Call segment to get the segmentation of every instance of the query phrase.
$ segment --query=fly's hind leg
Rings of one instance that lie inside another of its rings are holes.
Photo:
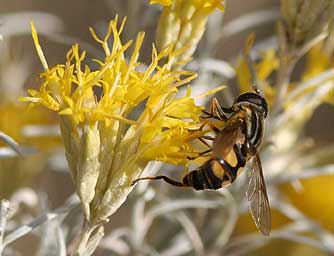
[[[144,180],[157,180],[161,179],[168,183],[168,184],[179,187],[189,187],[189,186],[185,184],[174,180],[166,176],[149,176],[145,177],[139,178],[133,181],[132,184],[133,185],[139,181]]]
[[[133,181],[132,184],[133,185],[139,181],[144,180],[157,180],[161,179],[168,183],[168,184],[179,187],[188,187],[190,186],[181,182],[176,181],[166,176],[161,175],[159,176],[150,176],[139,178]],[[196,157],[189,157],[188,155],[187,159],[192,160],[196,159],[197,157],[205,155],[212,152],[212,147],[204,140],[214,140],[214,138],[210,136],[203,135],[203,136],[196,138],[201,142],[207,147],[208,147],[208,149],[202,152],[197,153]],[[192,130],[195,131],[201,131],[203,128],[205,124],[204,124],[197,130]]]

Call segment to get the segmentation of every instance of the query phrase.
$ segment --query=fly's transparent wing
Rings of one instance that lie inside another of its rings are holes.
[[[271,228],[271,216],[269,202],[268,198],[264,179],[262,171],[262,167],[258,153],[253,157],[253,165],[251,169],[248,174],[249,180],[248,188],[246,194],[249,204],[251,214],[254,221],[258,230],[264,235],[269,236]]]

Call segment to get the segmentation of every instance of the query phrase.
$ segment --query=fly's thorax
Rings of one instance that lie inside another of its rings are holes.
[[[234,118],[238,117],[243,119],[243,123],[244,125],[243,130],[247,141],[252,144],[255,148],[258,148],[261,143],[263,137],[264,131],[264,113],[259,111],[253,105],[249,104],[243,104],[241,108],[241,109],[238,110],[234,116]]]

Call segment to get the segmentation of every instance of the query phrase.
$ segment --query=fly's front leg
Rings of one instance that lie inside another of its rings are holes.
[[[204,156],[212,152],[212,147],[206,140],[214,141],[214,137],[208,135],[204,135],[202,136],[195,138],[197,139],[204,145],[205,145],[208,149],[202,152],[196,153],[198,154],[194,157],[192,157],[188,156],[187,159],[189,160],[193,160],[201,156]],[[205,125],[208,124],[211,130],[213,130],[213,129],[217,132],[219,132],[219,129],[209,122],[205,122],[196,130],[191,130],[194,131],[202,131]]]
[[[217,135],[220,131],[219,128],[216,126],[215,126],[213,122],[207,120],[203,120],[203,122],[200,126],[199,128],[193,129],[189,129],[188,127],[188,131],[196,132],[200,132],[203,131],[203,130],[206,125],[209,126],[210,130],[215,132]],[[203,135],[201,136],[199,136],[206,139],[207,138],[211,136],[207,136]]]
[[[226,117],[223,112],[217,100],[217,99],[214,98],[210,110],[210,112],[204,111],[202,112],[208,115],[207,117],[201,117],[204,119],[203,122],[199,128],[190,130],[189,128],[189,131],[198,132],[204,131],[203,130],[206,125],[209,126],[210,130],[214,132],[217,136],[220,132],[220,129],[212,122],[206,119],[213,118],[218,120],[221,121],[226,119]],[[187,159],[192,160],[196,159],[197,157],[204,156],[212,152],[212,146],[205,140],[214,141],[215,138],[211,136],[207,135],[203,135],[196,138],[197,139],[209,149],[202,152],[199,152],[197,156],[193,157],[187,157]],[[217,112],[217,115],[214,113]]]
[[[213,98],[210,108],[210,111],[212,115],[218,117],[219,120],[223,121],[227,121],[228,119],[227,114],[229,114],[233,113],[233,109],[231,108],[225,108],[221,106],[216,98]]]
[[[208,116],[199,116],[203,119],[208,119],[213,118],[219,120],[220,120],[219,117],[213,114],[212,113],[205,110],[202,110],[202,113]]]
[[[217,120],[223,121],[227,121],[228,117],[225,115],[231,113],[234,111],[230,108],[224,108],[221,106],[216,98],[213,98],[213,99],[210,106],[210,110],[209,112],[204,110],[202,112],[208,116],[201,116],[202,119],[206,119],[213,118]]]
[[[202,152],[196,153],[198,154],[194,157],[192,157],[188,156],[187,159],[189,160],[193,160],[201,156],[203,156],[207,154],[211,153],[212,149],[212,146],[207,143],[204,139],[210,140],[214,140],[214,138],[210,136],[205,136],[201,137],[196,138],[202,143],[209,149]]]

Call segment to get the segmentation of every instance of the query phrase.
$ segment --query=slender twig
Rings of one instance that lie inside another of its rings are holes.
[[[132,223],[132,239],[133,247],[134,247],[136,251],[140,251],[142,245],[145,238],[145,232],[142,231],[145,230],[144,220],[143,222],[145,216],[144,215],[145,206],[146,202],[142,198],[138,198],[137,202],[136,202],[132,211],[132,219],[131,217]]]
[[[121,227],[116,229],[106,236],[103,239],[99,245],[99,247],[104,249],[113,251],[121,255],[129,255],[130,251],[130,247],[129,244],[122,238],[125,238],[129,240],[132,238],[132,233],[130,228]]]
[[[166,249],[165,249],[158,254],[161,256],[178,256],[185,255],[193,250],[190,243],[186,235],[182,232],[182,233],[177,234],[172,238],[171,245]]]
[[[8,135],[0,131],[0,141],[2,140],[4,142],[12,148],[17,154],[21,154],[21,150],[18,143],[12,138]]]
[[[292,100],[298,95],[308,90],[315,85],[323,83],[331,79],[333,79],[334,75],[334,70],[332,69],[327,69],[329,70],[325,70],[321,73],[307,80],[302,82],[293,90],[287,96],[285,100],[285,102],[288,102]]]
[[[238,219],[238,208],[237,203],[234,198],[232,194],[227,190],[222,191],[222,193],[225,197],[224,198],[225,201],[228,206],[226,208],[228,212],[228,217],[221,231],[216,240],[214,245],[218,250],[224,247],[228,242],[229,241],[234,229]]]
[[[308,169],[295,173],[285,173],[284,175],[280,175],[271,180],[270,179],[270,184],[279,184],[287,182],[291,182],[297,180],[310,178],[319,176],[324,175],[329,175],[334,174],[334,164],[330,164],[325,166],[316,168]]]
[[[273,117],[274,117],[278,114],[281,109],[283,102],[285,96],[287,92],[289,83],[291,78],[291,75],[296,63],[296,59],[288,59],[290,58],[284,55],[280,57],[280,65],[277,76],[276,85],[276,94],[273,107],[271,112]]]
[[[204,246],[203,242],[199,233],[197,229],[194,224],[186,214],[182,212],[178,212],[180,213],[175,214],[176,218],[184,229],[189,239],[192,243],[193,247],[195,251],[197,256],[205,255]]]
[[[55,229],[56,229],[56,235],[58,251],[58,255],[61,256],[66,256],[66,247],[65,236],[63,230],[62,230],[60,225],[57,225]]]
[[[263,87],[258,77],[255,67],[254,63],[251,56],[251,49],[244,49],[243,52],[243,56],[245,60],[248,67],[248,69],[250,73],[251,79],[250,78],[251,85],[249,86],[254,86],[254,85],[260,89],[260,91],[263,91]],[[252,47],[251,45],[250,47]]]
[[[234,78],[236,74],[236,72],[233,66],[227,62],[222,60],[206,57],[208,58],[203,58],[196,60],[194,60],[187,65],[187,67],[191,70],[199,70],[199,69],[203,72],[211,72],[220,75],[225,78],[230,79]]]
[[[318,240],[307,237],[308,236],[298,234],[292,231],[291,228],[287,229],[283,228],[272,232],[269,238],[262,236],[258,234],[254,234],[238,237],[230,241],[227,248],[224,250],[229,253],[223,255],[234,256],[248,255],[252,251],[270,242],[274,239],[283,239],[300,243],[307,244],[311,246],[319,249],[325,252],[329,253],[333,252],[328,248],[326,247]],[[300,224],[296,224],[297,226]]]
[[[279,18],[280,14],[279,10],[276,6],[275,8],[260,10],[257,11],[252,13],[248,13],[244,15],[239,16],[226,24],[225,25],[223,29],[220,34],[218,34],[216,42],[218,43],[222,38],[222,37],[227,38],[228,38],[235,35],[245,31],[253,27],[258,26],[262,24],[273,22],[277,20]]]
[[[207,209],[221,207],[225,205],[225,202],[221,200],[210,200],[190,199],[186,199],[182,200],[171,200],[171,201],[159,204],[157,206],[153,207],[147,211],[145,217],[142,221],[142,227],[140,236],[144,238],[155,218],[159,216],[160,215],[164,215],[171,212],[179,210],[181,210],[189,208],[209,208]]]
[[[9,217],[11,208],[10,206],[10,202],[9,201],[4,199],[5,200],[1,200],[0,205],[0,255],[2,255],[2,253],[5,247],[4,239],[4,235],[8,217]]]
[[[96,232],[89,240],[87,244],[84,253],[83,252],[82,256],[89,256],[93,255],[93,254],[98,246],[101,240],[104,235],[104,228],[103,226],[99,226]]]
[[[334,251],[334,240],[332,235],[319,224],[312,220],[306,216],[300,211],[295,207],[282,199],[275,201],[276,207],[277,211],[278,210],[289,218],[296,221],[294,222],[302,224],[300,226],[304,225],[304,229],[307,230],[311,231],[318,236],[321,244],[329,251]]]
[[[62,207],[56,210],[52,213],[46,213],[35,219],[30,223],[22,226],[13,231],[4,237],[3,246],[6,246],[20,238],[29,233],[34,229],[47,222],[59,217],[62,217],[76,207],[78,207],[78,203],[64,207]]]

